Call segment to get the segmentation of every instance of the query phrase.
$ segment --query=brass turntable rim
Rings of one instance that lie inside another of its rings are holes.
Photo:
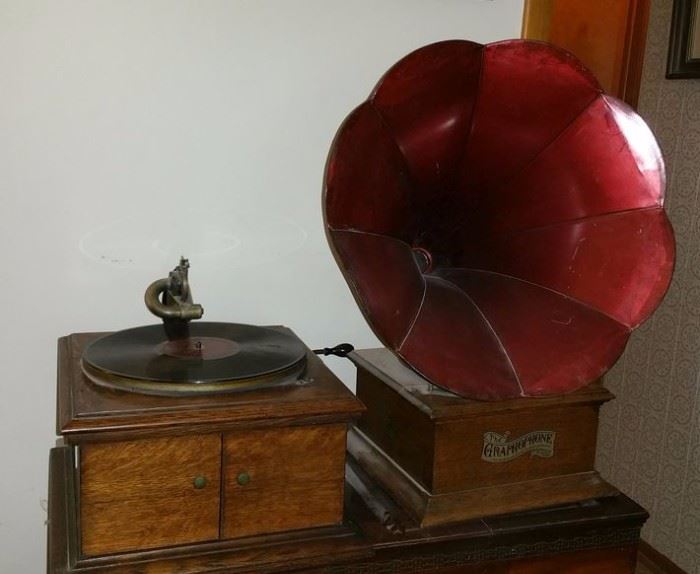
[[[165,396],[185,396],[211,394],[221,394],[260,388],[269,388],[304,383],[300,378],[305,369],[305,361],[287,368],[260,376],[243,379],[236,379],[209,381],[166,382],[154,380],[129,378],[103,371],[81,359],[81,368],[86,377],[97,385],[115,390],[133,392],[141,394]]]
[[[288,330],[280,327],[267,327],[235,323],[200,322],[190,325],[190,337],[175,341],[169,340],[163,325],[149,325],[122,330],[105,336],[95,341],[84,350],[81,360],[81,368],[84,375],[96,385],[116,390],[163,396],[179,396],[223,393],[296,384],[305,370],[308,350],[298,337]],[[184,343],[184,348],[176,345],[174,353],[172,343]],[[194,357],[188,352],[195,348],[197,353]],[[181,347],[188,353],[180,354]]]

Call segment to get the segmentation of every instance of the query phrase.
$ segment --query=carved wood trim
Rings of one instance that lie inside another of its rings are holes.
[[[393,559],[382,562],[363,563],[331,566],[321,572],[329,574],[397,574],[422,573],[444,567],[451,567],[482,562],[555,555],[582,550],[633,546],[639,542],[640,528],[627,528],[596,533],[589,536],[541,541],[535,543],[492,547],[493,548],[476,548],[465,551],[441,554],[430,554]]]

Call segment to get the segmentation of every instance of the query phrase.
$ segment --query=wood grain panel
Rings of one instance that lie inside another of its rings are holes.
[[[522,37],[527,39],[547,41],[549,36],[554,0],[525,0],[522,28]]]
[[[435,445],[435,473],[432,492],[439,493],[532,480],[558,475],[565,475],[592,471],[594,466],[598,420],[599,405],[580,405],[562,408],[536,409],[521,411],[516,417],[509,413],[487,415],[461,421],[455,421],[437,425]],[[526,453],[506,462],[488,462],[481,459],[485,432],[494,432],[509,436],[510,441],[535,431],[550,431],[555,433],[553,457],[545,458]]]
[[[413,477],[428,489],[432,488],[433,478],[434,425],[429,416],[410,402],[402,399],[401,394],[365,369],[358,369],[357,378],[357,396],[368,408],[358,422],[358,427]]]
[[[574,53],[594,72],[606,92],[617,95],[623,91],[625,64],[625,50],[627,38],[628,16],[634,0],[617,0],[613,2],[606,0],[568,0],[564,2],[559,1],[554,3],[551,19],[549,41]]]
[[[392,498],[423,527],[448,524],[482,517],[553,506],[617,494],[617,490],[601,479],[596,471],[564,475],[557,475],[545,478],[510,482],[503,484],[436,494],[427,491],[404,472],[357,428],[352,428],[348,436],[348,450],[351,461],[355,461],[365,475],[378,484],[384,490],[390,493]]]
[[[100,444],[87,444],[81,447],[80,474],[80,522],[82,555],[93,555],[218,539],[219,532],[220,480],[221,472],[221,434],[196,435]],[[203,488],[195,488],[194,479],[199,476],[205,477],[206,483]]]
[[[571,394],[536,398],[522,398],[505,401],[478,401],[466,399],[436,388],[402,364],[385,349],[356,351],[351,357],[357,368],[357,394],[367,408],[357,425],[361,432],[425,490],[434,495],[531,482],[555,476],[584,475],[594,471],[599,407],[614,396],[598,381]],[[506,461],[495,462],[482,460],[485,433],[496,433],[507,438],[507,443],[538,431],[554,432],[552,457],[535,456],[530,449],[519,450],[520,454]]]
[[[342,523],[346,428],[344,424],[307,427],[291,427],[275,429],[261,429],[244,432],[232,432],[224,435],[224,470],[222,532],[223,538],[230,538],[337,524]],[[246,484],[239,484],[238,478],[243,472],[250,478]]]

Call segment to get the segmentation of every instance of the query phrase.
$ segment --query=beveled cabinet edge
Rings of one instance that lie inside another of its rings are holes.
[[[563,395],[554,395],[538,397],[526,397],[496,401],[484,401],[465,399],[457,395],[444,391],[446,400],[453,400],[454,404],[439,405],[431,407],[408,390],[398,379],[378,367],[367,355],[377,352],[392,353],[387,349],[361,349],[347,355],[358,369],[363,369],[398,393],[401,397],[432,419],[448,420],[454,418],[463,418],[472,414],[510,412],[545,407],[551,405],[584,404],[589,403],[602,404],[615,398],[614,394],[604,386],[602,377],[576,391]],[[406,365],[405,370],[413,377],[418,376]]]
[[[141,436],[161,436],[232,430],[243,427],[288,426],[299,424],[350,423],[357,419],[366,408],[346,386],[331,373],[333,389],[336,396],[325,398],[310,398],[306,400],[296,400],[280,408],[277,401],[261,401],[241,406],[220,405],[203,407],[181,408],[173,410],[153,409],[142,411],[134,410],[119,414],[97,412],[84,415],[77,413],[74,403],[75,369],[71,359],[76,334],[58,338],[58,361],[56,434],[64,437],[69,444],[87,441],[121,440]],[[309,350],[308,357],[309,363],[320,369],[327,369],[320,359]],[[99,336],[98,332],[80,335]],[[91,384],[82,380],[79,384]]]

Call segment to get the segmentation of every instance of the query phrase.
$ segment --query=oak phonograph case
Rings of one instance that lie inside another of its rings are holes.
[[[511,530],[490,527],[489,520],[527,524],[531,538],[544,555],[557,520],[579,525],[633,522],[630,549],[644,514],[596,473],[594,464],[599,408],[612,397],[600,379],[622,353],[631,332],[655,310],[669,285],[674,259],[673,232],[663,209],[664,169],[660,150],[646,124],[628,106],[604,94],[593,76],[571,55],[546,44],[516,40],[483,45],[457,39],[426,46],[400,60],[340,126],[327,161],[323,202],[326,232],[333,253],[364,316],[385,348],[356,351],[347,346],[324,350],[349,357],[357,367],[357,396],[288,328],[200,321],[204,309],[192,300],[187,259],[146,289],[145,304],[163,323],[105,334],[81,333],[59,339],[57,429],[63,444],[52,451],[48,570],[58,572],[434,571],[390,554],[440,540],[463,545],[445,564],[516,558]],[[464,550],[478,539],[482,553]],[[496,550],[509,539],[510,554]],[[591,548],[602,546],[600,529]]]
[[[282,533],[296,532],[285,544],[297,546],[306,542],[312,556],[322,550],[324,540],[335,539],[339,556],[352,552],[355,542],[342,517],[346,427],[363,409],[358,400],[290,330],[282,327],[262,327],[225,323],[194,322],[204,310],[192,300],[188,277],[188,262],[183,259],[167,278],[153,283],[145,292],[146,306],[162,319],[164,323],[107,334],[81,333],[59,339],[58,430],[66,444],[74,446],[70,453],[75,470],[68,482],[77,499],[71,529],[75,538],[75,567],[88,569],[123,556],[141,560],[160,549],[199,547],[197,552],[236,552],[223,542],[266,534],[274,540]]]

